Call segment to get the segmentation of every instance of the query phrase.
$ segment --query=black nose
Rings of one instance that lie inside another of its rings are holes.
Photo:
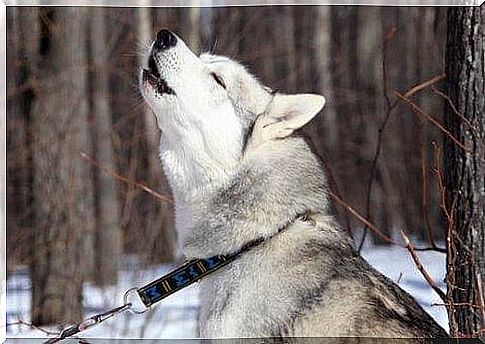
[[[167,49],[176,45],[177,41],[177,37],[171,32],[165,29],[160,31],[157,34],[155,43],[154,47],[158,49]]]

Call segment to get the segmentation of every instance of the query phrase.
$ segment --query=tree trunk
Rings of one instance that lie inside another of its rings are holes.
[[[93,204],[91,166],[81,159],[80,151],[90,149],[91,142],[88,132],[87,69],[86,26],[88,10],[82,7],[66,7],[62,8],[41,8],[41,22],[42,36],[40,48],[39,75],[43,82],[43,87],[38,89],[32,117],[34,178],[33,189],[35,206],[34,259],[32,266],[32,322],[37,325],[57,323],[70,323],[82,319],[82,283],[88,273],[92,273]]]
[[[173,261],[175,248],[176,238],[173,217],[173,213],[170,204],[148,197],[145,203],[148,209],[143,231],[145,239],[144,245],[150,244],[149,250],[145,257],[145,263],[152,263],[169,262]],[[164,175],[159,155],[160,134],[155,117],[152,111],[145,108],[142,118],[145,131],[146,147],[146,162],[147,166],[146,171],[146,178],[158,186],[157,191],[165,195],[169,195],[170,191],[167,181]],[[136,14],[136,28],[139,39],[148,46],[155,37],[156,32],[152,32],[151,25],[152,13],[150,8],[138,8]],[[147,62],[142,60],[148,57],[143,53],[138,61],[140,66],[146,65]],[[155,28],[156,31],[165,26]]]
[[[90,129],[93,137],[93,154],[96,161],[104,168],[115,171],[115,167],[111,128],[112,113],[109,101],[109,79],[106,70],[110,63],[108,53],[105,17],[106,9],[101,7],[91,9],[89,31],[90,29],[89,45],[91,72],[89,76],[89,85],[90,117],[92,125]],[[117,280],[122,247],[121,242],[119,202],[117,185],[113,178],[104,174],[99,168],[93,166],[93,172],[95,191],[96,228],[95,235],[95,258],[94,262],[96,271],[94,275],[95,282],[99,285],[115,284]]]
[[[186,8],[182,15],[182,31],[181,33],[185,42],[190,49],[197,54],[200,52],[200,46],[201,42],[200,37],[200,16],[201,8],[196,6],[200,6],[200,0],[189,0],[190,7]]]
[[[323,113],[324,118],[320,118],[317,128],[319,153],[323,155],[323,150],[333,151],[338,145],[338,140],[335,130],[331,130],[336,127],[337,118],[334,106],[333,79],[331,59],[331,37],[332,33],[331,20],[331,6],[320,6],[316,8],[317,13],[315,39],[315,59],[319,82],[319,91],[326,99],[325,109]]]
[[[448,30],[446,60],[446,72],[449,97],[456,110],[448,103],[446,108],[445,125],[458,140],[471,151],[467,152],[455,144],[447,137],[444,144],[444,166],[446,193],[446,205],[451,218],[448,235],[448,265],[447,276],[449,301],[458,304],[449,308],[450,328],[454,336],[476,337],[485,335],[485,314],[484,303],[485,275],[485,106],[484,63],[485,7],[458,7],[448,9]]]
[[[26,263],[32,247],[32,199],[31,194],[32,174],[30,141],[31,133],[30,118],[32,109],[33,93],[33,86],[25,87],[35,79],[36,73],[35,68],[39,41],[38,8],[34,7],[29,8],[9,7],[7,16],[9,32],[7,39],[7,87],[8,92],[7,101],[8,116],[7,127],[7,148],[9,152],[7,156],[7,190],[9,205],[7,209],[7,254],[10,262]]]

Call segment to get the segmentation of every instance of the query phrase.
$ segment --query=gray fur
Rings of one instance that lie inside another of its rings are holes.
[[[446,333],[416,302],[412,297],[369,265],[353,248],[350,237],[336,222],[331,213],[326,181],[321,162],[304,140],[291,134],[306,123],[322,109],[324,97],[316,95],[275,95],[261,84],[240,65],[228,58],[209,55],[196,57],[177,36],[177,44],[165,50],[150,49],[162,81],[173,90],[173,94],[162,94],[148,81],[147,70],[142,72],[140,87],[143,95],[155,114],[162,133],[160,150],[161,158],[175,198],[176,224],[183,253],[190,259],[237,252],[248,243],[261,238],[266,240],[222,269],[206,277],[200,284],[201,293],[200,336],[206,338],[253,337],[447,337]],[[225,88],[218,84],[211,76],[215,73],[224,80]]]
[[[446,333],[416,302],[411,296],[373,268],[354,250],[349,237],[335,222],[328,210],[329,206],[323,172],[319,162],[302,138],[290,138],[266,143],[246,155],[240,171],[230,183],[205,201],[198,200],[199,211],[184,247],[187,257],[204,257],[235,252],[248,242],[268,233],[270,237],[266,242],[246,253],[234,263],[201,282],[202,293],[201,336],[206,337],[330,336],[427,337],[447,337]],[[294,218],[303,213],[308,213],[313,221],[304,222]],[[263,226],[273,228],[271,232],[258,230]],[[282,226],[287,228],[275,235]]]

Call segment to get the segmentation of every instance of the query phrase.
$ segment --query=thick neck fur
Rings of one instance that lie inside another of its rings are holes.
[[[186,133],[182,131],[176,132],[171,131],[170,137],[162,135],[160,146],[160,155],[165,173],[168,179],[178,207],[184,206],[192,200],[210,192],[227,182],[235,172],[238,162],[238,157],[230,157],[224,150],[219,148],[222,144],[211,142],[211,138],[199,136],[195,133]]]
[[[237,251],[248,242],[260,238],[267,238],[277,233],[279,229],[287,225],[300,215],[308,213],[326,213],[328,207],[325,180],[320,163],[302,138],[289,138],[287,139],[268,142],[242,157],[236,167],[229,173],[224,174],[220,183],[213,183],[206,187],[202,186],[197,192],[189,191],[194,197],[187,199],[180,198],[180,191],[175,189],[176,201],[176,223],[183,251],[188,258],[207,257],[219,254],[229,254]]]

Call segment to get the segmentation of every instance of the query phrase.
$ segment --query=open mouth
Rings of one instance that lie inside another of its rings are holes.
[[[142,73],[143,82],[148,82],[155,89],[158,94],[164,94],[175,95],[175,91],[169,87],[167,83],[161,76],[159,72],[154,59],[151,55],[148,62],[148,69],[143,69],[143,75]]]

